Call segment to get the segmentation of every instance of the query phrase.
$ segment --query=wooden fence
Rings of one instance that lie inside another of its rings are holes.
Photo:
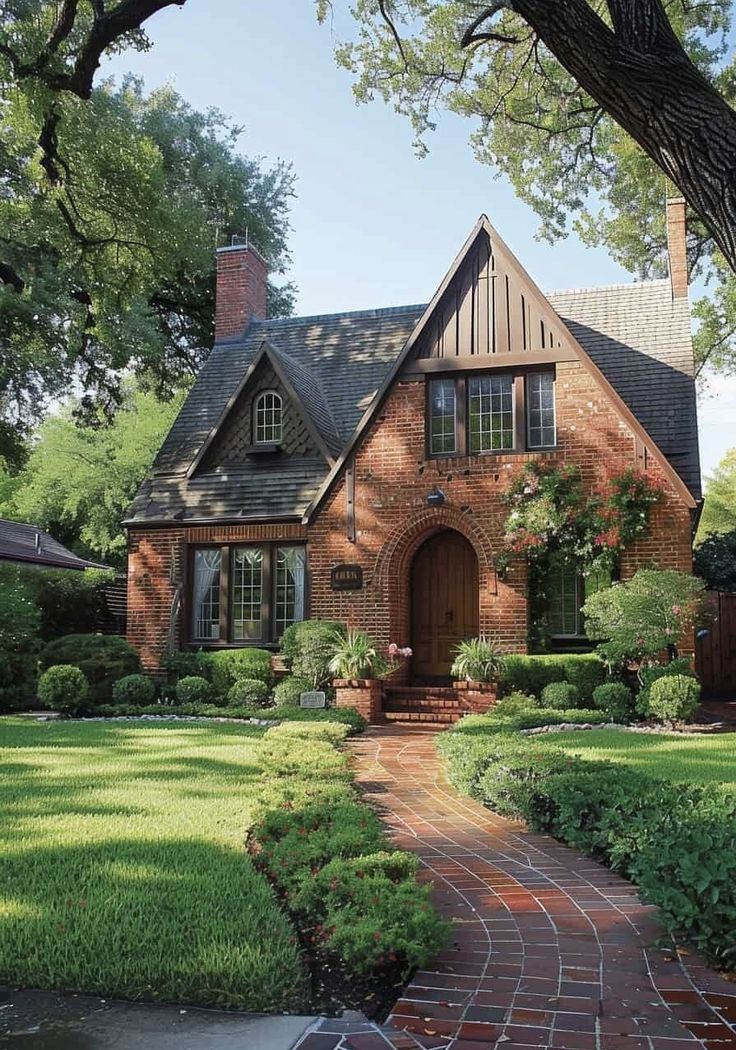
[[[736,699],[736,593],[711,592],[710,596],[714,607],[714,619],[707,632],[696,639],[696,668],[701,679],[704,695],[729,699]]]

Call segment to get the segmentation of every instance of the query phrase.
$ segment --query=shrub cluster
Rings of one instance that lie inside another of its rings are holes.
[[[688,720],[693,716],[699,705],[701,690],[700,683],[690,675],[675,674],[661,677],[654,682],[650,688],[648,706],[650,715],[661,721],[670,722]]]
[[[673,675],[683,675],[695,678],[695,674],[688,658],[682,657],[673,660],[666,664],[654,664],[644,668],[639,673],[641,687],[636,700],[636,711],[644,717],[649,717],[652,713],[649,705],[651,689],[654,683],[661,678]]]
[[[596,654],[555,654],[527,655],[511,654],[505,657],[500,682],[502,695],[519,691],[539,697],[546,686],[554,682],[569,682],[577,687],[581,706],[590,706],[594,689],[605,681],[606,673],[605,664]]]
[[[228,706],[265,706],[269,703],[270,697],[269,689],[265,683],[258,679],[243,678],[236,681],[230,688],[227,695]]]
[[[274,702],[278,705],[294,706],[298,708],[301,694],[308,691],[312,688],[311,682],[307,679],[292,675],[279,681],[274,690]]]
[[[346,633],[345,625],[337,621],[323,620],[307,620],[288,626],[281,639],[281,649],[282,657],[294,676],[307,681],[307,689],[322,689],[329,686],[332,677],[329,667],[335,645],[335,640]]]
[[[207,704],[212,695],[212,688],[209,682],[205,678],[198,676],[192,675],[180,678],[176,685],[176,695],[177,701],[181,704]]]
[[[134,706],[143,706],[150,705],[154,702],[156,691],[155,683],[152,679],[142,674],[130,674],[113,683],[112,692],[113,703]]]
[[[423,964],[444,945],[448,925],[439,918],[429,901],[429,887],[416,884],[416,858],[411,854],[387,852],[387,841],[376,814],[354,793],[345,758],[338,748],[348,728],[329,722],[308,724],[283,724],[267,731],[264,741],[265,769],[273,778],[267,792],[272,807],[264,811],[249,834],[248,845],[257,863],[275,885],[314,950],[337,955],[352,974],[367,975],[392,962],[407,971]]]
[[[560,723],[581,712],[552,713],[540,711],[509,718],[478,716],[466,719],[439,739],[439,747],[448,760],[451,783],[500,813],[524,817],[533,828],[543,831],[587,853],[635,881],[645,899],[658,906],[671,932],[685,935],[713,959],[722,963],[734,961],[733,931],[736,925],[736,794],[723,787],[670,782],[610,762],[582,760],[518,731],[535,723]],[[601,721],[602,712],[585,712],[585,721]]]
[[[623,682],[611,682],[598,686],[593,693],[593,702],[597,708],[604,711],[611,721],[626,722],[631,718],[634,712],[634,703],[632,691]]]
[[[124,716],[153,715],[174,717],[181,715],[206,718],[211,717],[230,719],[255,719],[279,722],[337,722],[347,725],[351,735],[363,732],[367,725],[366,720],[353,708],[345,708],[324,710],[304,709],[287,706],[270,707],[266,709],[251,707],[221,707],[217,705],[205,703],[186,703],[168,704],[158,703],[141,707],[130,705],[99,705],[93,712],[95,716],[112,718]]]
[[[568,681],[556,681],[550,683],[543,688],[541,696],[542,707],[557,710],[566,710],[573,709],[579,706],[580,694],[577,686]]]
[[[42,671],[59,664],[73,665],[83,672],[89,687],[89,705],[109,703],[112,698],[113,683],[126,676],[141,673],[141,664],[137,652],[122,637],[93,634],[70,634],[50,641],[41,651],[39,663]]]

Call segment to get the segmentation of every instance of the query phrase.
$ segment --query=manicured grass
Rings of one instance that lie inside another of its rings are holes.
[[[535,739],[563,749],[587,759],[603,759],[626,764],[651,775],[689,783],[722,783],[736,786],[736,734],[692,735],[647,734],[620,730],[595,729],[591,730],[548,734]]]
[[[261,772],[261,728],[239,725],[34,722],[18,718],[2,718],[0,730],[0,983],[91,992],[106,995],[229,1005],[257,1011],[297,1008],[304,1003],[305,983],[292,928],[278,906],[267,880],[256,872],[243,847],[244,833],[253,819]]]

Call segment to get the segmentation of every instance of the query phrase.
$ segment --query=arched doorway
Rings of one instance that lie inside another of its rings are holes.
[[[414,653],[412,670],[416,682],[435,682],[449,677],[455,646],[464,639],[477,636],[479,632],[479,576],[477,556],[472,546],[464,536],[452,529],[443,529],[429,537],[418,549],[413,560],[410,579],[411,643]]]

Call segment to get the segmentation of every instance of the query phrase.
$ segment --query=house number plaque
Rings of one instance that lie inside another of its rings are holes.
[[[309,691],[300,694],[300,707],[305,708],[326,708],[326,693],[323,691]]]
[[[331,589],[335,591],[354,591],[361,590],[363,585],[363,572],[361,566],[352,564],[339,564],[331,568]]]

